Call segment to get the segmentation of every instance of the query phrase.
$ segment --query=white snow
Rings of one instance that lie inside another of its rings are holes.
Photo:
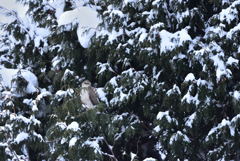
[[[196,117],[196,112],[193,113],[193,114],[189,116],[185,124],[185,126],[192,128],[193,122]]]
[[[59,155],[56,160],[59,161],[66,161],[64,157],[61,155]]]
[[[79,129],[79,124],[75,121],[74,121],[69,125],[67,126],[67,130],[78,131]]]
[[[217,68],[216,74],[217,78],[217,82],[218,81],[222,78],[220,77],[224,75],[227,76],[229,78],[231,75],[231,71],[227,69],[226,68],[225,64],[224,63],[219,57],[219,55],[215,55],[210,58],[214,61],[214,64]]]
[[[71,147],[75,145],[78,139],[77,137],[73,137],[69,142],[69,147]]]
[[[102,30],[98,32],[96,32],[96,36],[97,38],[100,37],[108,36],[108,39],[106,43],[111,43],[109,44],[114,43],[112,42],[118,38],[116,37],[122,36],[123,34],[123,30],[122,28],[117,31],[116,30],[114,27],[111,32],[110,30],[110,32],[106,30]]]
[[[58,22],[58,26],[66,25],[69,24],[76,23],[80,20],[78,20],[79,11],[77,9],[73,9],[75,10],[66,11],[61,14],[57,22]]]
[[[33,101],[32,102],[32,106],[31,107],[33,112],[39,111],[38,110],[37,101],[35,100]]]
[[[193,73],[189,73],[185,78],[184,82],[187,82],[195,80],[195,77]]]
[[[62,129],[60,130],[65,130],[67,126],[65,122],[57,122],[56,125],[58,127]]]
[[[159,33],[160,35],[161,41],[160,48],[160,52],[163,53],[167,53],[165,52],[170,51],[177,47],[182,46],[184,42],[192,40],[186,29],[182,29],[182,30],[175,33],[171,33],[165,30],[163,30]]]
[[[150,157],[143,160],[144,161],[157,161],[157,159]]]
[[[135,0],[124,0],[123,2],[125,5],[129,3],[137,3],[139,1]]]
[[[60,90],[57,91],[55,95],[55,98],[59,101],[60,101],[64,98],[68,96],[72,97],[74,92],[73,89],[67,89],[66,91]]]
[[[96,29],[92,28],[87,29],[82,27],[78,27],[77,31],[78,39],[80,43],[83,48],[88,48],[91,44],[91,39],[95,33],[96,31]]]
[[[7,147],[8,145],[9,144],[0,142],[0,147]]]
[[[169,115],[169,111],[164,111],[166,112],[159,112],[157,115],[157,120],[161,120],[164,116],[170,124],[172,121],[172,119]]]
[[[32,101],[34,100],[31,99],[25,99],[24,98],[23,103],[29,106],[33,105],[32,104]]]
[[[23,141],[27,139],[28,139],[29,136],[30,135],[24,132],[22,132],[18,134],[14,141],[15,142],[18,144]]]
[[[120,18],[123,18],[124,16],[123,12],[119,10],[115,9],[112,9],[110,15],[110,17],[113,17],[117,15],[119,19]]]
[[[49,91],[46,91],[46,89],[42,89],[40,94],[37,96],[36,100],[39,101],[45,97],[49,96],[53,96],[52,95]]]
[[[234,91],[233,95],[236,100],[240,100],[240,92],[238,91]]]
[[[194,103],[192,104],[198,105],[200,102],[198,98],[198,94],[197,94],[194,96],[191,95],[189,89],[188,91],[183,97],[181,101],[184,102],[185,101],[189,104]]]
[[[12,80],[18,75],[16,74],[20,71],[17,69],[12,69],[4,68],[0,68],[0,74],[2,78],[2,81],[0,80],[3,86],[11,88],[13,87]],[[20,70],[23,77],[28,83],[26,90],[27,93],[33,93],[38,91],[38,81],[36,76],[31,72],[27,70],[21,69],[23,70]]]
[[[136,154],[131,152],[130,154],[131,158],[131,161],[134,161],[136,156],[138,156]]]
[[[66,69],[62,78],[62,81],[66,81],[69,76],[74,75],[74,72],[68,69]]]
[[[183,141],[190,143],[191,142],[188,136],[184,134],[180,131],[176,131],[178,132],[176,133],[171,136],[169,144],[171,145],[176,141],[178,141],[178,139],[183,138]]]
[[[66,97],[67,96],[67,92],[62,90],[58,90],[55,95],[61,97]]]
[[[55,8],[55,15],[58,19],[62,13],[63,13],[65,5],[65,0],[51,0],[47,3],[49,3],[49,5]]]
[[[215,35],[216,37],[216,34],[221,38],[225,36],[227,33],[227,32],[222,29],[226,26],[222,24],[218,25],[220,26],[213,26],[207,27],[205,31],[206,31],[206,33],[204,37],[205,38],[213,38],[213,40]]]
[[[240,61],[230,56],[228,59],[226,64],[229,65],[233,65],[234,64],[238,65],[239,62]]]
[[[67,142],[67,140],[64,136],[61,140],[60,144],[63,144]]]
[[[111,78],[109,82],[113,87],[117,87],[118,85],[117,81],[117,77],[115,76]]]
[[[31,115],[30,118],[31,123],[33,123],[33,125],[40,125],[42,123],[40,121],[36,119],[34,115]]]
[[[92,8],[88,6],[81,6],[70,11],[66,11],[61,14],[58,19],[58,26],[60,26],[72,24],[78,24],[77,35],[78,35],[78,39],[83,48],[87,48],[90,46],[90,42],[91,38],[95,33],[98,25],[101,21],[98,17],[98,13]]]
[[[106,97],[106,93],[104,92],[104,88],[97,88],[97,90],[96,91],[98,96],[100,100],[104,102],[108,105],[108,101]]]
[[[28,6],[25,6],[19,3],[16,3],[15,0],[1,0],[0,6],[2,6],[10,10],[13,10],[17,12],[19,17],[21,17],[21,18],[26,16],[26,12],[28,8]],[[7,17],[0,13],[0,23],[3,23],[1,22],[5,23],[7,22],[8,24],[11,20],[11,18]]]
[[[97,67],[98,65],[99,70],[98,74],[100,74],[107,71],[114,72],[114,71],[111,67],[109,63],[103,63],[97,62]]]
[[[47,46],[47,42],[46,42],[45,38],[49,36],[51,32],[47,29],[43,28],[36,27],[32,25],[31,26],[31,30],[35,33],[34,37],[34,41],[35,47],[39,47],[40,45],[40,41],[44,42],[44,46]]]
[[[212,136],[211,135],[215,134],[218,135],[218,134],[221,130],[223,127],[228,127],[230,131],[229,131],[232,137],[233,136],[235,135],[235,124],[236,126],[235,121],[234,123],[236,117],[239,117],[237,116],[235,117],[230,121],[225,119],[224,119],[215,127],[212,128],[209,132],[205,140],[207,141],[210,139],[208,138]]]
[[[186,11],[180,12],[178,12],[175,14],[178,22],[179,24],[183,22],[183,20],[189,16],[190,14],[189,10],[187,7]],[[180,1],[180,3],[181,3],[181,2]]]
[[[230,39],[232,39],[234,34],[235,33],[240,31],[240,22],[239,24],[231,29],[230,30],[227,34],[227,38]]]
[[[58,69],[60,65],[62,59],[60,58],[62,57],[57,56],[53,58],[52,61],[52,68],[54,69]],[[59,45],[59,50],[57,51],[61,51],[61,47]]]
[[[229,24],[237,17],[238,13],[238,12],[235,6],[236,6],[237,3],[239,3],[239,1],[235,1],[235,3],[234,3],[229,7],[225,9],[221,9],[223,10],[219,13],[219,18],[221,22],[224,22],[225,21]]]
[[[165,160],[166,156],[166,152],[163,151],[164,148],[162,146],[160,142],[156,142],[158,143],[155,145],[156,150],[158,150],[159,155],[160,155],[162,160]]]
[[[230,78],[232,73],[231,74],[231,70],[227,69],[225,64],[223,60],[221,58],[224,54],[221,50],[221,49],[218,49],[218,45],[215,43],[212,44],[216,49],[213,50],[220,50],[220,51],[221,52],[217,54],[210,57],[210,58],[214,63],[215,68],[216,66],[216,73],[217,81],[219,81],[223,75],[227,77],[228,78]]]
[[[77,14],[79,21],[79,26],[83,28],[94,28],[96,29],[98,25],[101,21],[98,17],[98,14],[94,8],[86,7],[78,7],[77,9],[78,14]]]
[[[173,87],[173,88],[167,91],[166,94],[168,96],[172,95],[173,94],[181,94],[181,92],[179,88],[175,83]]]
[[[126,77],[134,77],[132,84],[135,86],[131,88],[133,89],[128,89],[125,87],[124,86],[118,87],[118,84],[115,83],[117,83],[117,79],[119,79],[119,76],[116,76],[114,77],[109,81],[112,86],[115,87],[113,94],[115,96],[110,100],[110,104],[114,106],[115,105],[119,102],[124,102],[128,100],[130,96],[135,95],[139,92],[143,90],[144,90],[144,88],[148,83],[148,78],[147,80],[145,73],[144,75],[142,71],[135,71],[135,69],[133,68],[129,68],[129,69],[122,72],[122,76],[123,75]],[[117,86],[113,86],[116,85],[117,85]]]
[[[130,114],[126,112],[124,113],[123,113],[120,115],[115,115],[112,121],[115,122],[116,121],[123,120],[123,118],[128,116]]]
[[[143,28],[137,33],[137,35],[140,34],[139,41],[142,42],[147,38],[148,34],[147,32],[146,34],[146,30],[147,29]]]
[[[12,114],[11,113],[10,118],[11,121],[16,120],[20,122],[21,121],[25,123],[26,124],[30,124],[30,120],[27,118],[21,115],[17,116],[19,115]]]
[[[160,133],[160,129],[161,130],[159,125],[155,127],[154,130],[154,131],[158,133],[159,131]]]
[[[101,149],[99,145],[99,142],[103,140],[105,138],[101,137],[93,137],[95,138],[91,138],[86,141],[82,144],[82,146],[86,146],[86,145],[94,149],[94,153],[96,153],[97,155],[97,153],[101,154],[102,153]]]

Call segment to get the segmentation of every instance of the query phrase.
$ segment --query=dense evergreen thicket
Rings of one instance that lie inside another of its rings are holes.
[[[78,8],[80,0],[17,0],[25,5],[29,6],[25,20],[19,18],[16,12],[0,8],[2,12],[14,19],[11,23],[1,25],[3,31],[0,41],[0,71],[6,68],[19,69],[10,86],[4,85],[3,72],[0,81],[0,160],[112,160],[116,161],[135,160],[240,160],[240,71],[239,67],[240,53],[240,0],[103,0],[84,0],[84,5],[95,8],[101,20],[88,48],[81,47],[77,33],[79,23],[72,23],[60,26],[56,23],[61,13]],[[82,106],[79,96],[80,84],[85,79],[89,79],[97,89],[101,102],[93,109],[87,110]],[[29,83],[23,74],[30,70],[37,78],[36,89],[30,90]]]

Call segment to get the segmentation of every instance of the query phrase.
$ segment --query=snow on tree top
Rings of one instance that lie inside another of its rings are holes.
[[[73,147],[76,143],[78,139],[77,137],[73,137],[69,142],[69,147]]]
[[[78,131],[79,129],[79,124],[77,122],[73,121],[70,125],[68,125],[67,129],[70,130],[74,131]]]
[[[29,135],[29,134],[25,132],[22,132],[18,134],[14,141],[18,144],[23,141],[27,139],[28,139]]]
[[[123,3],[125,4],[132,3],[136,3],[138,1],[136,0],[124,0]]]
[[[170,51],[177,47],[182,46],[184,42],[192,40],[186,29],[182,29],[182,30],[175,33],[171,33],[165,30],[162,30],[160,33],[161,43],[160,45],[161,53],[167,53],[165,52]]]
[[[173,88],[168,90],[166,94],[169,96],[176,93],[179,94],[181,94],[181,92],[179,88],[175,83],[173,87]]]
[[[184,82],[187,82],[195,80],[195,77],[193,73],[190,73],[185,77]]]
[[[183,97],[181,101],[184,102],[185,100],[188,104],[192,104],[190,103],[197,105],[199,105],[200,102],[198,98],[198,94],[197,94],[194,96],[191,95],[190,91],[192,86],[191,85],[188,91]]]
[[[33,93],[38,91],[38,81],[36,76],[31,72],[27,70],[21,69],[20,72],[23,77],[28,83],[26,90],[27,93]],[[12,69],[4,68],[0,68],[0,75],[2,76],[2,80],[1,82],[3,86],[10,88],[12,88],[12,81],[17,75],[19,71],[18,69]]]
[[[194,113],[190,115],[187,119],[186,124],[185,122],[185,126],[192,128],[193,122],[195,118],[196,120],[196,112],[194,112]]]
[[[230,56],[228,59],[226,64],[229,65],[238,64],[239,62],[239,60],[234,58]]]
[[[233,95],[236,100],[240,100],[240,92],[238,91],[234,91]]]
[[[239,5],[240,3],[240,1],[238,0],[234,2],[234,4],[233,2],[231,6],[227,8],[222,10],[219,15],[219,18],[221,22],[225,21],[229,24],[237,17],[238,13],[236,6],[237,5]]]
[[[98,153],[101,154],[102,153],[101,149],[99,145],[99,142],[103,140],[105,138],[101,137],[93,137],[95,138],[90,138],[81,145],[84,146],[88,146],[94,149],[94,153]]]
[[[104,102],[108,105],[108,101],[106,97],[106,93],[104,92],[104,88],[97,88],[97,91],[96,91],[98,95],[100,100]]]
[[[106,43],[111,43],[109,44],[113,43],[114,40],[118,38],[117,37],[121,36],[123,33],[123,29],[119,29],[119,31],[117,31],[114,29],[110,32],[106,30],[101,30],[101,31],[96,33],[96,37],[107,36],[108,36],[108,39]],[[126,32],[127,34],[127,31]]]
[[[89,28],[87,31],[86,28],[80,27],[78,27],[77,31],[78,39],[80,43],[82,46],[82,47],[87,48],[90,46],[90,41],[94,34],[95,34],[96,30],[92,28]]]
[[[231,29],[230,30],[227,34],[227,38],[230,39],[234,38],[233,37],[233,34],[238,31],[239,33],[240,29],[240,22],[239,24]]]
[[[213,60],[214,64],[215,67],[217,68],[216,73],[217,81],[219,81],[221,77],[222,76],[224,75],[229,78],[230,76],[231,78],[231,74],[232,74],[230,70],[226,68],[226,67],[223,60],[221,58],[221,54],[216,54],[218,55],[215,55],[209,58]]]
[[[209,141],[209,138],[214,134],[219,133],[220,129],[222,129],[224,127],[229,127],[230,132],[231,136],[234,136],[235,132],[234,124],[232,124],[234,121],[235,117],[230,121],[225,119],[224,119],[215,127],[212,128],[208,133],[207,137],[204,139],[207,141]],[[238,115],[236,116],[237,118],[238,116]]]
[[[157,116],[157,120],[161,120],[164,116],[168,121],[169,122],[173,121],[172,120],[170,116],[169,115],[169,111],[164,111],[166,112],[159,112]]]
[[[77,7],[77,8],[72,10],[63,12],[59,17],[58,20],[58,26],[62,26],[72,24],[78,24],[78,26],[77,33],[80,44],[85,48],[88,48],[90,44],[90,40],[93,35],[95,34],[97,26],[101,21],[98,17],[98,15],[96,11],[92,8],[86,6],[82,6],[81,7]]]
[[[67,128],[67,126],[65,122],[57,122],[56,125],[58,127],[62,130],[63,130]]]
[[[157,159],[150,157],[151,158],[147,158],[142,161],[157,161]]]
[[[181,131],[177,131],[177,133],[173,134],[171,138],[170,139],[170,140],[169,144],[172,145],[176,140],[177,142],[179,138],[183,138],[183,141],[190,143],[191,142],[187,135],[183,134]]]

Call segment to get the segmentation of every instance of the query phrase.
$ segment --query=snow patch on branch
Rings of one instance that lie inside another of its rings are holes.
[[[12,88],[13,87],[13,83],[12,82],[14,78],[20,74],[28,83],[26,88],[26,92],[30,94],[38,91],[38,81],[36,76],[31,72],[27,70],[21,69],[22,70],[17,69],[1,68],[0,66],[0,76],[2,77],[2,81],[1,79],[0,82],[4,87]]]
[[[75,121],[74,121],[69,125],[67,126],[67,130],[71,130],[76,132],[77,131],[80,129],[79,126],[79,124]]]
[[[81,6],[72,10],[63,12],[59,17],[58,20],[58,26],[65,26],[70,24],[71,25],[77,24],[78,26],[77,32],[78,38],[79,41],[82,46],[82,47],[87,48],[91,45],[90,44],[91,39],[96,32],[97,31],[97,27],[101,21],[98,17],[98,14],[94,9],[87,6]]]
[[[71,147],[75,146],[76,143],[78,139],[77,137],[73,137],[69,142],[69,147]]]
[[[18,134],[14,141],[15,142],[18,144],[23,141],[28,139],[29,135],[28,133],[22,132]]]
[[[104,138],[102,137],[93,137],[95,138],[91,138],[86,141],[82,144],[83,148],[84,146],[88,146],[94,149],[94,153],[102,154],[101,147],[100,149],[99,142],[100,142],[104,140]]]
[[[162,30],[159,34],[159,35],[161,39],[160,48],[160,52],[163,53],[167,53],[165,52],[170,51],[176,48],[177,47],[178,47],[182,46],[185,42],[190,41],[192,40],[186,29],[182,29],[182,30],[175,33],[171,33],[165,30]]]

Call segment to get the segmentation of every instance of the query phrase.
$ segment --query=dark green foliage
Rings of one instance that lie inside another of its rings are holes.
[[[240,56],[239,26],[240,0],[223,1],[217,0],[170,0],[153,0],[123,1],[115,0],[95,1],[91,0],[84,4],[95,6],[102,21],[99,25],[95,34],[91,39],[91,46],[85,50],[80,44],[76,32],[78,28],[76,23],[58,26],[56,13],[57,9],[50,5],[50,1],[34,1],[18,0],[29,6],[28,14],[35,23],[36,31],[46,31],[46,35],[36,40],[40,34],[36,32],[32,35],[32,28],[26,25],[17,16],[15,12],[5,12],[16,19],[10,23],[2,26],[6,33],[0,41],[0,46],[9,46],[0,51],[0,56],[5,58],[0,64],[12,68],[24,68],[30,70],[38,77],[39,87],[38,91],[34,93],[26,93],[27,82],[20,72],[12,82],[16,87],[0,87],[0,153],[1,159],[50,160],[134,160],[143,160],[151,157],[157,160],[240,160],[239,137],[240,87],[239,64]],[[101,102],[92,109],[88,109],[80,100],[80,85],[83,79],[89,79],[98,90]],[[75,9],[76,5],[73,0],[63,1],[62,11],[67,11]],[[17,136],[22,133],[29,138],[17,141]],[[7,38],[11,35],[12,39]]]

